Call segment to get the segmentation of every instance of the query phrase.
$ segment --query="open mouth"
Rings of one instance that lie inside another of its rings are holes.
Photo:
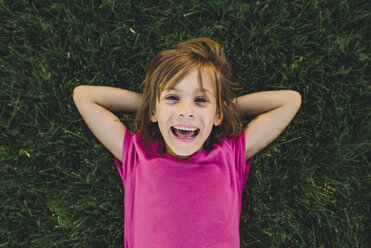
[[[200,130],[199,128],[180,128],[172,126],[171,129],[172,133],[177,137],[181,139],[189,140],[193,139],[199,134]]]

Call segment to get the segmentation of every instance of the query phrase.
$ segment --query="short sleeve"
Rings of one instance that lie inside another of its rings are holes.
[[[237,175],[240,180],[240,187],[242,191],[244,190],[247,180],[249,173],[250,168],[253,158],[252,156],[247,162],[246,159],[245,136],[245,129],[243,129],[233,142],[232,146],[234,150],[235,154],[235,162]]]
[[[118,170],[120,176],[122,180],[124,185],[129,177],[131,176],[135,163],[135,154],[134,137],[135,135],[127,128],[126,127],[123,143],[122,158],[122,162],[114,156],[114,161]]]

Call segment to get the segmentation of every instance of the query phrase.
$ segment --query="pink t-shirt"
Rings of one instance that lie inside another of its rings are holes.
[[[165,141],[153,142],[146,141],[142,136],[133,133],[126,129],[123,144],[123,164],[114,156],[115,163],[122,179],[125,193],[124,200],[124,248],[202,248],[240,248],[239,228],[241,209],[241,199],[253,157],[246,164],[245,143],[245,129],[235,139],[220,138],[221,143],[213,145],[213,150],[209,152],[203,151],[194,153],[187,161],[163,152]]]

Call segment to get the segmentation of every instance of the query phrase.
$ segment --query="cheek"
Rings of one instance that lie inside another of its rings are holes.
[[[166,126],[166,125],[169,121],[170,119],[171,121],[171,113],[170,113],[164,109],[162,109],[158,114],[158,118],[159,124],[160,122],[162,126]]]

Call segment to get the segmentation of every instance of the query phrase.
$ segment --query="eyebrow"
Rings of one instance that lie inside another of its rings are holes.
[[[175,91],[179,92],[180,91],[177,87],[173,87],[173,88],[168,89],[168,91]],[[196,89],[195,88],[194,93],[202,92],[202,90],[200,89]],[[205,89],[204,90],[205,92],[211,94],[211,92],[209,90]]]

